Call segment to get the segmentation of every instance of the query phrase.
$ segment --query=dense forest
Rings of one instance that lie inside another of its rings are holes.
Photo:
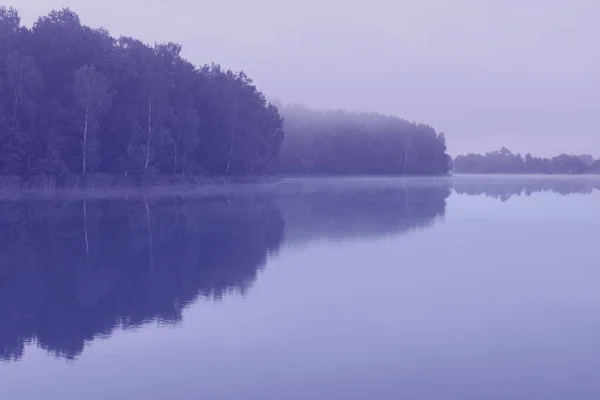
[[[281,113],[284,118],[286,138],[282,146],[279,167],[284,174],[388,174],[392,175],[445,174],[449,172],[451,159],[446,153],[446,145],[444,133],[438,133],[430,126],[412,123],[396,117],[373,113],[362,113],[333,110],[329,111],[311,110],[299,105],[281,107]]]
[[[22,26],[18,12],[12,8],[0,7],[0,174],[4,181],[55,182],[78,185],[84,176],[88,182],[102,181],[103,177],[128,177],[122,181],[135,182],[133,178],[159,175],[184,176],[239,176],[277,173],[412,174],[435,174],[448,172],[448,163],[443,135],[438,135],[432,128],[381,115],[310,111],[296,107],[285,108],[285,116],[289,119],[285,126],[290,138],[279,161],[278,157],[284,140],[284,121],[277,107],[268,101],[245,73],[226,70],[215,64],[196,66],[181,57],[181,45],[170,43],[149,45],[130,37],[113,38],[105,29],[94,29],[82,24],[77,14],[69,9],[53,11],[37,20],[31,28]]]
[[[171,43],[147,45],[131,37],[112,38],[105,29],[92,29],[82,24],[77,14],[68,9],[53,11],[37,20],[31,29],[22,26],[16,9],[0,7],[0,157],[0,175],[17,176],[27,179],[37,175],[63,177],[69,174],[85,175],[91,173],[130,175],[173,174],[203,174],[236,175],[261,173],[269,170],[278,153],[283,137],[283,122],[276,107],[269,103],[243,72],[235,73],[214,64],[197,67],[181,57],[181,46]]]
[[[534,157],[528,154],[523,157],[521,154],[512,152],[505,148],[500,150],[487,153],[484,155],[476,154],[460,155],[455,158],[453,164],[453,171],[457,173],[479,173],[490,174],[495,173],[499,174],[503,173],[508,174],[571,174],[600,173],[600,160],[596,160],[590,155],[570,155],[562,154],[558,156],[550,158],[544,158]]]

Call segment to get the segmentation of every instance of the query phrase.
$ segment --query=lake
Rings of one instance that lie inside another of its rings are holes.
[[[114,191],[109,195],[70,193],[56,195],[8,197],[0,202],[0,399],[363,399],[600,399],[600,177],[492,177],[462,176],[451,178],[357,178],[287,179],[273,183],[221,187],[210,190]]]

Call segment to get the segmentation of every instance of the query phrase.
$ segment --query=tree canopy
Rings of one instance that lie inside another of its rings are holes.
[[[240,175],[258,173],[268,170],[275,159],[283,138],[283,122],[276,107],[266,101],[264,96],[244,73],[226,70],[215,64],[196,67],[181,56],[181,46],[173,43],[164,43],[151,46],[129,37],[112,38],[105,29],[93,29],[82,24],[77,14],[69,9],[53,11],[37,20],[31,29],[22,26],[16,9],[0,7],[0,167],[0,174],[27,178],[37,175],[63,176],[67,174],[82,174],[98,172],[110,174],[152,174],[156,173]]]

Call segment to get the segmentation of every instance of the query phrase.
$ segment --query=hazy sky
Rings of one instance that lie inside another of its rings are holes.
[[[298,102],[310,107],[378,111],[433,125],[437,130],[447,132],[450,153],[488,151],[505,145],[513,150],[541,155],[587,152],[600,156],[600,0],[319,0],[286,1],[282,0],[19,0],[14,2],[27,26],[48,10],[67,6],[78,12],[85,24],[109,29],[113,35],[133,36],[148,42],[173,41],[183,44],[185,57],[197,64],[215,61],[228,68],[245,70],[269,98],[277,97],[288,103]]]

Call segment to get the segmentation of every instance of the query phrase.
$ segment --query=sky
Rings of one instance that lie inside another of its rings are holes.
[[[37,18],[53,9],[68,7],[79,14],[84,24],[94,27],[105,27],[115,36],[133,36],[149,43],[171,41],[183,44],[183,55],[195,64],[216,62],[227,68],[246,71],[268,98],[318,108],[376,111],[431,125],[438,131],[446,134],[450,154],[491,151],[504,146],[514,151],[549,157],[560,153],[590,153],[600,158],[600,47],[597,42],[600,32],[600,0],[286,0],[18,0],[13,4],[20,12],[24,24],[31,25]]]

